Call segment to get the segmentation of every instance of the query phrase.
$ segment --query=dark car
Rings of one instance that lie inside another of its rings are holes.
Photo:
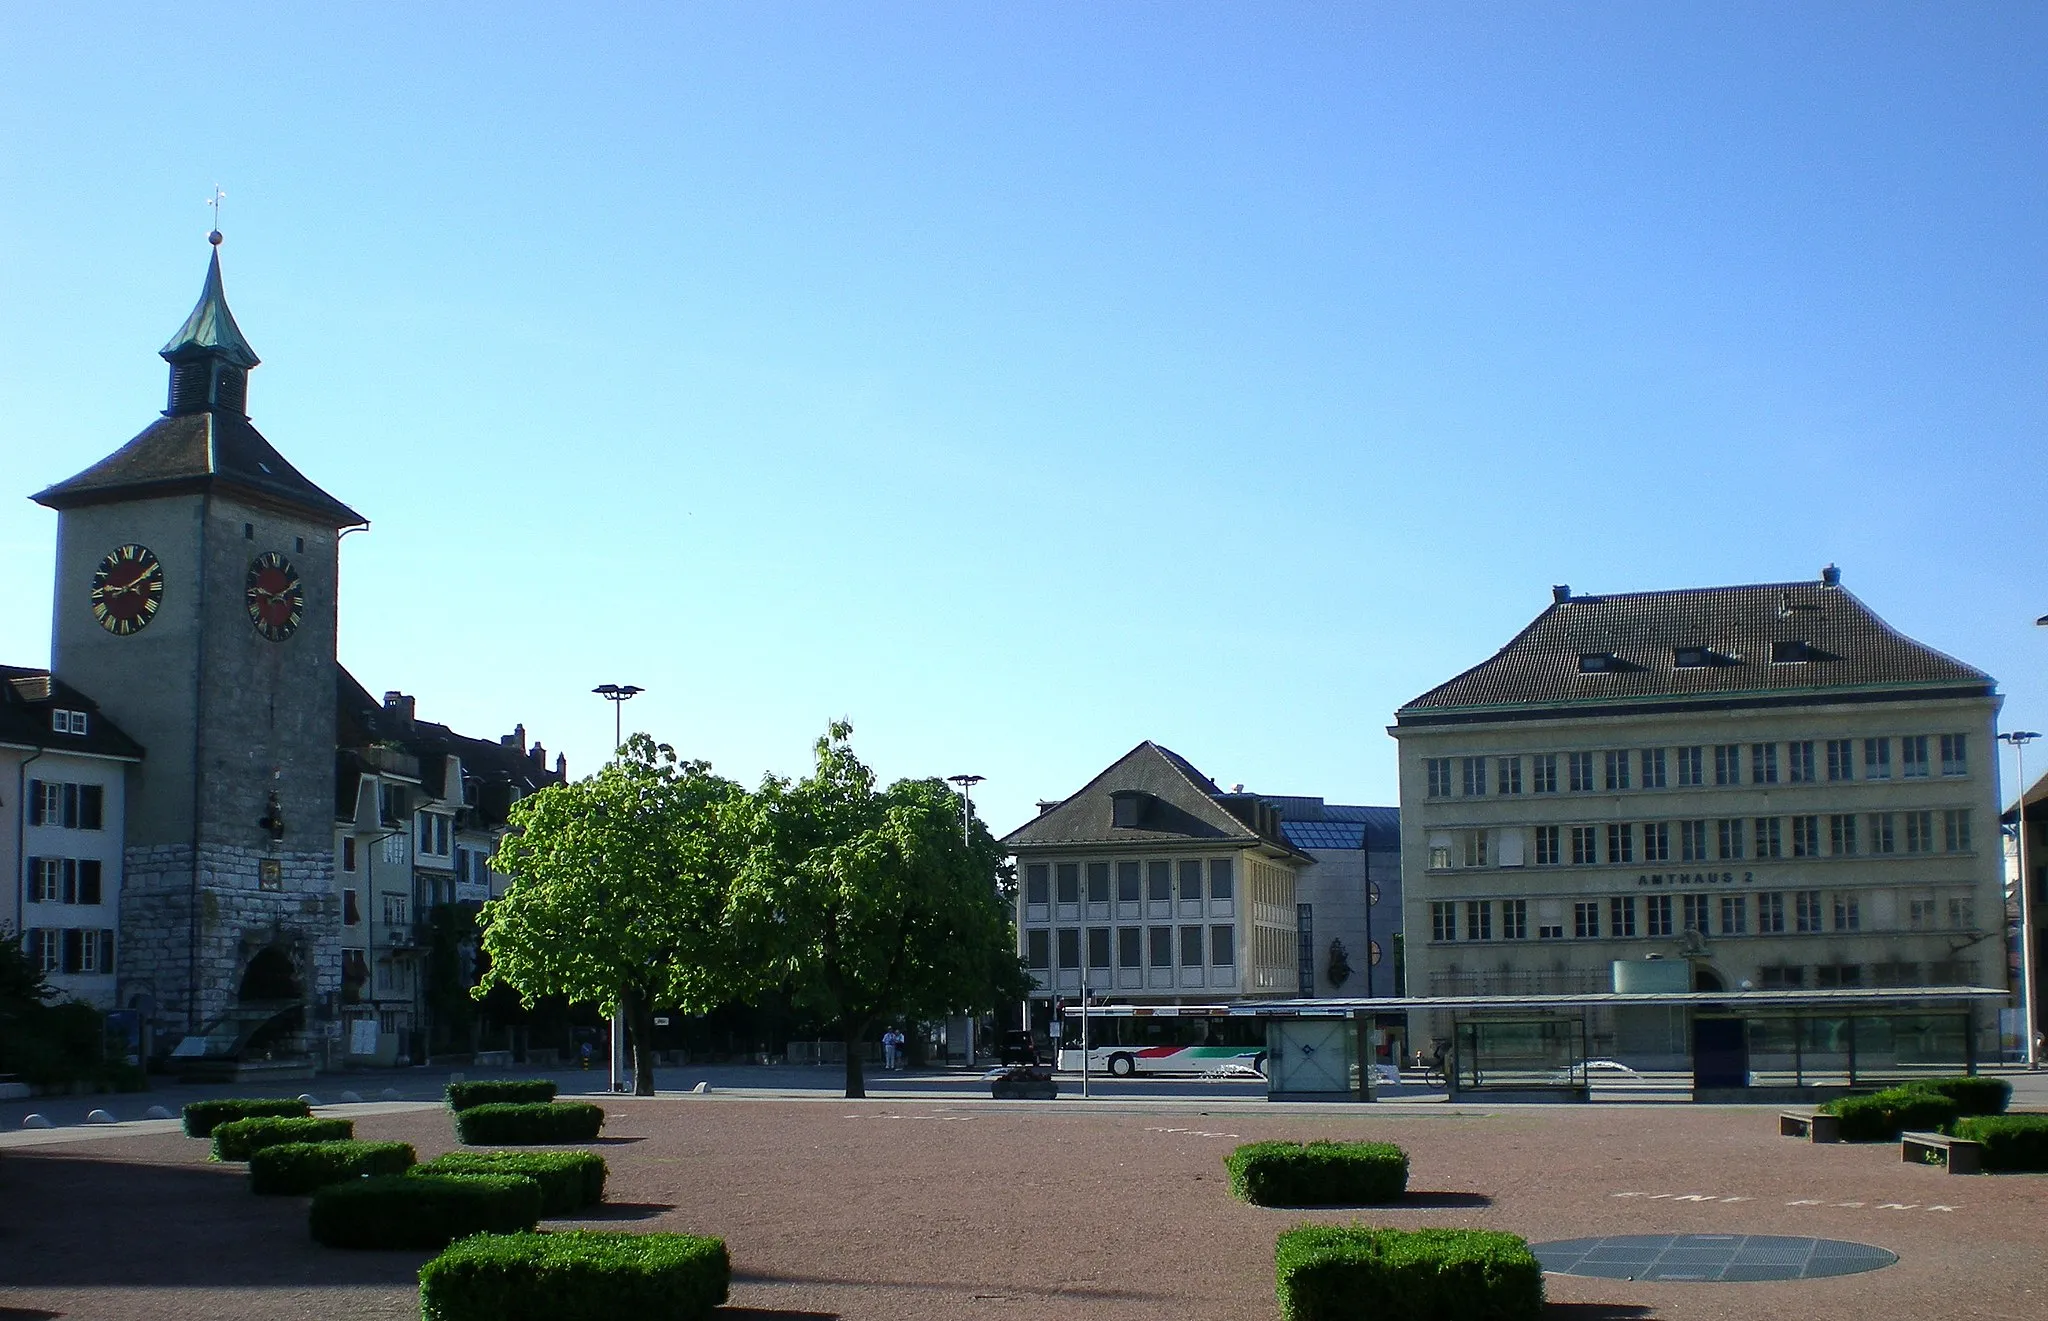
[[[1032,1034],[1027,1030],[1008,1030],[1003,1035],[999,1056],[1000,1063],[1006,1065],[1035,1065],[1040,1063],[1040,1057]]]

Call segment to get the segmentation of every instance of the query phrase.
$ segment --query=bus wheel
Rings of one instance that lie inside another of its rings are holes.
[[[1108,1069],[1113,1076],[1122,1077],[1129,1077],[1135,1073],[1135,1063],[1133,1057],[1122,1053],[1111,1056],[1108,1062]]]

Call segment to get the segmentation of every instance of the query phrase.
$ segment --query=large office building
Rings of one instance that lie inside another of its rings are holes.
[[[1399,742],[1406,949],[1410,994],[1435,996],[1582,994],[1616,990],[1617,964],[1667,961],[1645,985],[1706,990],[2005,985],[1994,722],[2001,702],[1990,676],[1898,633],[1849,592],[1832,566],[1815,581],[1597,596],[1553,589],[1553,603],[1494,656],[1402,706],[1390,731]],[[1595,1020],[1593,1048],[1613,1047],[1611,1020]]]

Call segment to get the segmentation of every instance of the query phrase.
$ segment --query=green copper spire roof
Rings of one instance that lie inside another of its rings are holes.
[[[218,255],[218,231],[212,237],[215,245],[204,287],[199,301],[178,332],[160,353],[167,360],[209,354],[242,369],[254,368],[261,361],[236,324],[225,298]]]

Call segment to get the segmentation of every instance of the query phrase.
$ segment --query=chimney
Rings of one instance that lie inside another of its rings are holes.
[[[501,745],[516,750],[524,750],[525,744],[524,725],[522,723],[515,725],[514,731],[500,738]]]
[[[397,717],[409,726],[415,719],[415,698],[395,690],[389,690],[383,694],[383,707],[385,711]]]
[[[536,768],[544,768],[546,762],[544,746],[537,741],[532,745],[529,755],[530,760]]]
[[[1829,588],[1840,587],[1841,573],[1837,566],[1831,563],[1822,569],[1820,579],[1823,586]]]
[[[1571,590],[1568,584],[1558,584],[1552,586],[1553,604],[1567,603],[1571,598]]]
[[[558,753],[555,766],[555,773],[559,780],[567,781],[566,755]]]
[[[1038,814],[1042,816],[1060,805],[1063,800],[1037,800],[1036,805]]]

